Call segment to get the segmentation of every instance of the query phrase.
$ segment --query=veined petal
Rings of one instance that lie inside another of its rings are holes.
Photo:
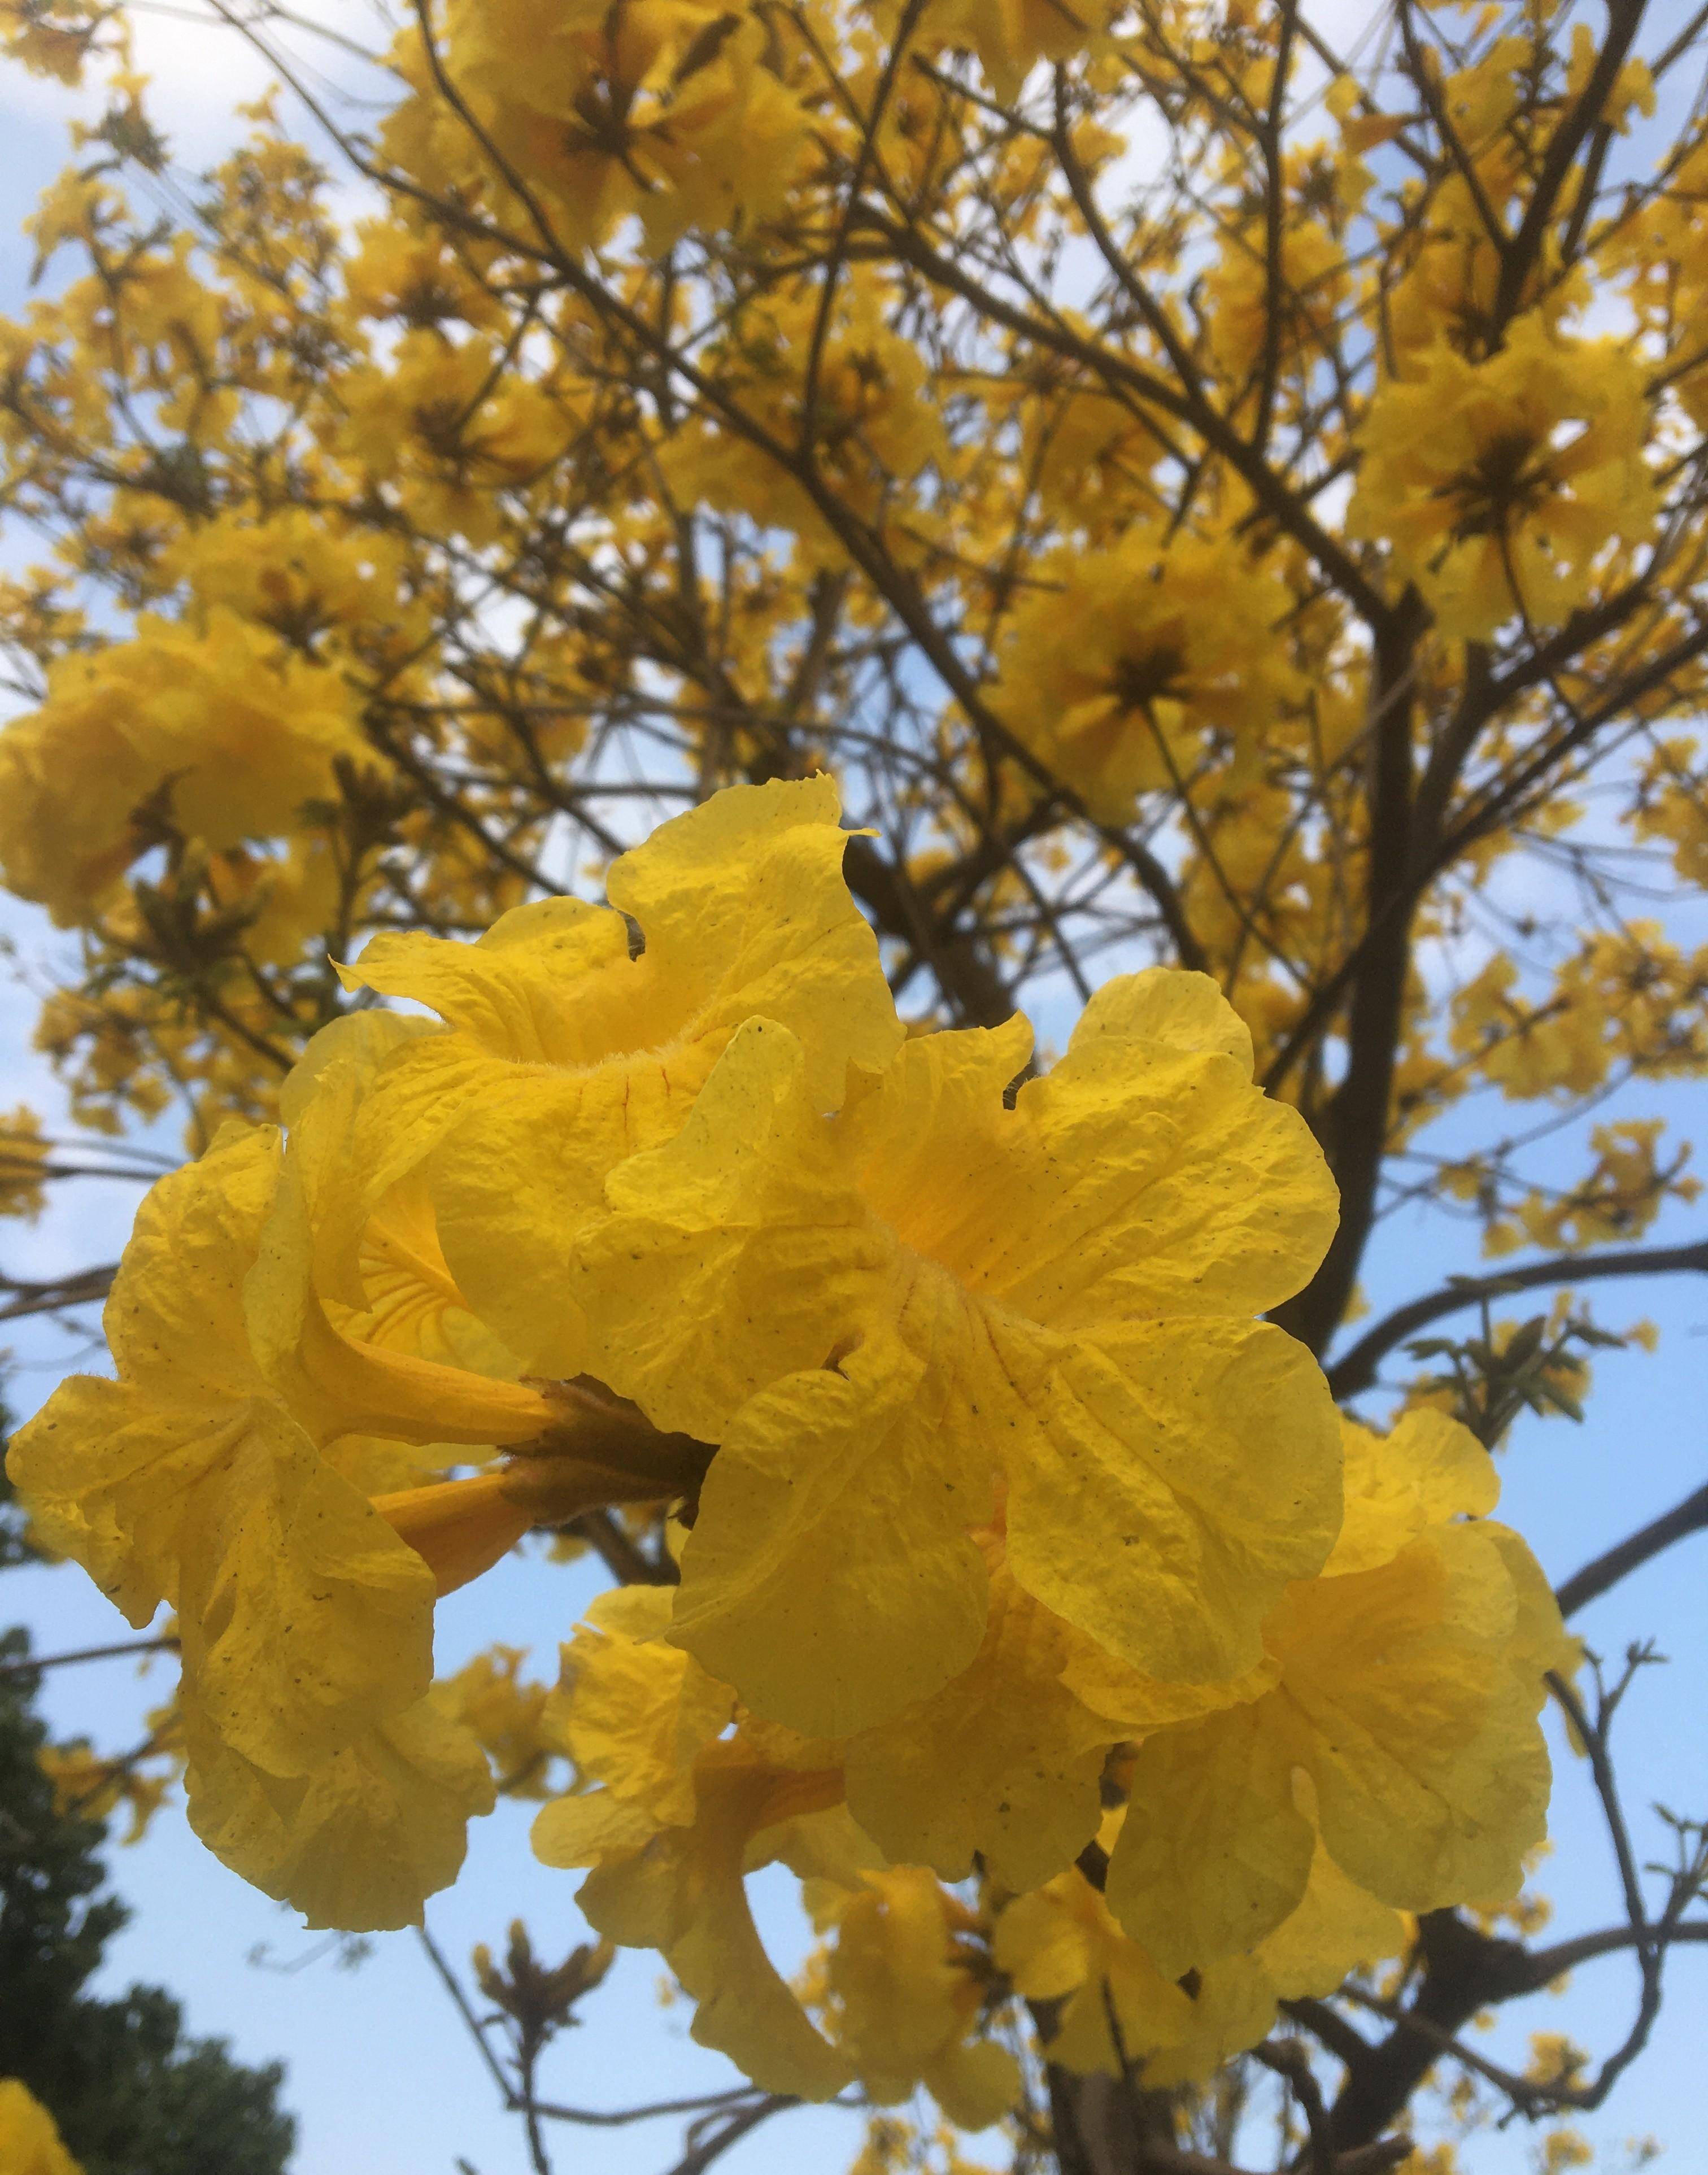
[[[1062,1681],[1065,1662],[1081,1641],[999,1567],[993,1579],[984,1639],[972,1664],[930,1695],[851,1740],[843,1753],[849,1810],[895,1863],[923,1863],[951,1881],[968,1876],[976,1852],[996,1883],[1020,1892],[1040,1885],[1068,1866],[1096,1833],[1101,1815],[1098,1786],[1106,1748],[1121,1732],[1082,1704]]]
[[[1068,1343],[1008,1326],[992,1341],[991,1402],[1015,1409],[1007,1444],[1009,1560],[1018,1581],[1108,1651],[1148,1676],[1190,1683],[1234,1677],[1261,1660],[1263,1619],[1290,1580],[1310,1575],[1326,1559],[1340,1518],[1338,1426],[1326,1386],[1307,1352],[1271,1325],[1210,1320],[1184,1326],[1132,1324]]]
[[[210,1723],[238,1752],[274,1774],[301,1774],[371,1724],[420,1699],[431,1681],[433,1579],[426,1566],[358,1492],[320,1459],[309,1440],[274,1402],[256,1399],[232,1417],[198,1484],[185,1494],[176,1543],[182,1561],[176,1597],[187,1675],[193,1679]]]
[[[1440,1523],[1374,1570],[1298,1582],[1272,1615],[1266,1634],[1282,1672],[1279,1685],[1251,1705],[1148,1737],[1135,1758],[1130,1812],[1109,1874],[1110,1905],[1167,1970],[1202,1967],[1265,1938],[1299,1904],[1311,1859],[1305,1841],[1316,1833],[1340,1870],[1378,1902],[1412,1910],[1503,1900],[1519,1885],[1524,1852],[1542,1837],[1548,1784],[1547,1754],[1537,1721],[1538,1669],[1548,1651],[1546,1620],[1506,1565],[1508,1536],[1476,1523]]]
[[[1074,1028],[1068,1050],[1082,1062],[1090,1058],[1093,1044],[1105,1039],[1135,1039],[1183,1052],[1215,1050],[1237,1062],[1249,1080],[1254,1062],[1250,1031],[1210,975],[1155,967],[1113,979],[1092,995]]]
[[[1105,1890],[1109,1908],[1170,1980],[1251,1948],[1286,1919],[1304,1896],[1316,1843],[1314,1825],[1294,1805],[1292,1775],[1297,1755],[1285,1711],[1272,1699],[1156,1734],[1141,1744],[1134,1761],[1127,1816],[1110,1859]]]
[[[986,1271],[990,1288],[1019,1313],[1063,1329],[1130,1319],[1263,1313],[1303,1287],[1322,1259],[1337,1219],[1337,1196],[1320,1151],[1299,1115],[1253,1088],[1245,1065],[1209,1041],[1198,1049],[1103,1032],[1076,1036],[1060,1066],[1021,1090],[1014,1115],[1031,1131],[1038,1185],[1032,1213],[1018,1201],[1007,1258]]]
[[[941,1445],[953,1380],[889,1334],[880,1334],[831,1367],[789,1375],[744,1406],[733,1419],[701,1492],[698,1516],[686,1550],[670,1635],[718,1676],[736,1684],[756,1711],[812,1735],[842,1737],[934,1690],[972,1661],[985,1630],[987,1574],[968,1529],[990,1517],[993,1472],[974,1456],[945,1464]]]
[[[61,1384],[40,1413],[13,1437],[6,1468],[48,1543],[57,1552],[74,1558],[136,1629],[145,1627],[164,1600],[176,1602],[183,1498],[224,1452],[230,1413],[219,1407],[187,1413],[158,1402],[136,1386],[95,1377],[73,1376]]]
[[[427,1355],[446,1340],[420,1334],[423,1319],[442,1325],[460,1300],[438,1256],[430,1212],[401,1180],[380,1199],[363,1191],[366,1174],[355,1153],[365,1102],[385,1070],[384,1045],[352,1043],[319,1067],[313,1092],[300,1107],[278,1185],[243,1286],[247,1339],[262,1371],[321,1443],[350,1434],[485,1445],[525,1440],[547,1425],[550,1415],[539,1395],[512,1379],[516,1364],[470,1321],[464,1346],[498,1371],[491,1375]],[[413,1285],[418,1307],[399,1306],[400,1279]],[[362,1283],[364,1242],[373,1288]]]
[[[453,1881],[465,1854],[467,1821],[491,1811],[496,1797],[487,1759],[472,1733],[442,1717],[432,1700],[426,1698],[301,1774],[280,1778],[247,1761],[189,1707],[186,1712],[187,1812],[192,1827],[210,1850],[249,1883],[304,1912],[309,1927],[355,1931],[384,1930],[420,1923],[425,1898]]]

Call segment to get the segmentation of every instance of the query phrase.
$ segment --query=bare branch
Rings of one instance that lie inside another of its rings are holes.
[[[1380,1359],[1422,1327],[1454,1312],[1519,1291],[1627,1277],[1689,1272],[1708,1273],[1708,1239],[1683,1246],[1624,1249],[1552,1257],[1481,1277],[1456,1277],[1445,1287],[1396,1310],[1362,1336],[1345,1354],[1326,1370],[1331,1390],[1338,1402],[1354,1397],[1374,1383]]]
[[[1586,1565],[1556,1589],[1555,1597],[1563,1615],[1568,1616],[1610,1589],[1617,1582],[1679,1539],[1708,1527],[1708,1485],[1703,1486],[1661,1516]]]
[[[138,1641],[126,1641],[0,1663],[0,1679],[29,1675],[40,1671],[97,1660],[147,1655],[162,1652],[177,1652],[181,1644],[176,1637],[169,1635]]]

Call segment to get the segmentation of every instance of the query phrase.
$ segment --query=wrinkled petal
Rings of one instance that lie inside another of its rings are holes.
[[[430,1699],[369,1732],[304,1775],[279,1778],[252,1765],[187,1710],[186,1788],[189,1823],[208,1847],[252,1885],[304,1912],[308,1927],[371,1932],[420,1923],[425,1898],[453,1881],[464,1858],[467,1820],[491,1811],[496,1797],[487,1760],[473,1734],[444,1718]]]
[[[357,963],[339,969],[346,989],[362,987],[422,1003],[489,1054],[542,1065],[586,1063],[590,1022],[570,999],[578,982],[628,958],[628,934],[620,914],[571,898],[550,898],[512,909],[471,945],[418,933],[382,933],[371,939]]]
[[[301,1773],[370,1724],[420,1698],[431,1680],[433,1581],[426,1565],[353,1488],[319,1459],[308,1439],[276,1405],[255,1400],[226,1429],[199,1484],[185,1497],[176,1541],[183,1561],[176,1597],[186,1670],[194,1679],[210,1722],[239,1753],[279,1774]]]
[[[642,1406],[657,1426],[717,1441],[746,1400],[789,1375],[825,1366],[882,1317],[898,1257],[894,1241],[864,1208],[811,1098],[800,1043],[777,1024],[753,1019],[740,1028],[708,1079],[683,1131],[667,1146],[622,1163],[606,1183],[609,1207],[571,1266],[591,1331],[590,1370]]]
[[[1000,1570],[993,1581],[984,1641],[970,1667],[930,1697],[853,1740],[845,1749],[849,1809],[893,1861],[921,1863],[952,1881],[968,1876],[976,1852],[995,1882],[1018,1891],[1038,1886],[1069,1865],[1097,1831],[1101,1815],[1098,1785],[1106,1747],[1119,1733],[1103,1717],[1089,1711],[1061,1680],[1065,1662],[1082,1642]]]
[[[735,1695],[712,1678],[690,1653],[663,1639],[671,1614],[669,1589],[634,1587],[599,1596],[588,1610],[588,1621],[563,1650],[564,1684],[547,1704],[547,1729],[582,1773],[645,1809],[656,1825],[686,1825],[694,1816],[693,1761],[699,1752],[718,1737],[731,1719]]]
[[[1485,1516],[1499,1501],[1499,1481],[1488,1451],[1466,1427],[1443,1413],[1422,1408],[1403,1415],[1385,1438],[1347,1419],[1342,1422],[1346,1509],[1342,1531],[1325,1571],[1329,1576],[1372,1569],[1390,1559],[1428,1527],[1460,1515]]]
[[[1028,1339],[1022,1331],[992,1340],[987,1380],[992,1401],[1008,1419],[1008,1554],[1016,1578],[1047,1606],[1136,1669],[1161,1679],[1191,1682],[1236,1676],[1261,1660],[1263,1621],[1290,1580],[1309,1576],[1326,1558],[1340,1517],[1338,1428],[1325,1384],[1306,1350],[1272,1326],[1208,1320],[1182,1337],[1168,1325],[1130,1325],[1071,1343]]]
[[[1543,1837],[1549,1784],[1548,1760],[1535,1716],[1541,1692],[1511,1665],[1518,1604],[1499,1543],[1477,1525],[1434,1527],[1380,1570],[1323,1581],[1295,1590],[1281,1613],[1274,1636],[1285,1652],[1288,1693],[1312,1728],[1309,1764],[1317,1790],[1324,1840],[1338,1863],[1360,1885],[1392,1906],[1421,1911],[1457,1901],[1502,1901],[1521,1885],[1524,1853]]]
[[[1308,1881],[1316,1840],[1312,1825],[1295,1807],[1291,1777],[1296,1752],[1278,1704],[1272,1698],[1189,1726],[1160,1732],[1141,1745],[1134,1762],[1127,1816],[1110,1860],[1105,1889],[1109,1908],[1168,1978],[1254,1946],[1297,1908]]]
[[[696,1523],[686,1550],[671,1634],[714,1674],[737,1684],[754,1710],[810,1734],[841,1737],[935,1690],[972,1661],[985,1630],[986,1567],[968,1530],[990,1516],[991,1477],[970,1459],[946,1471],[940,1451],[950,1386],[892,1337],[863,1344],[835,1368],[789,1375],[741,1408],[730,1425],[702,1488]]]
[[[790,1818],[827,1799],[821,1777],[784,1777],[738,1763],[700,1774],[698,1810],[692,1827],[664,1830],[632,1857],[606,1862],[590,1873],[577,1895],[579,1907],[594,1929],[621,1944],[657,1947],[697,2007],[692,2030],[696,2041],[728,2054],[761,2088],[818,2100],[829,2097],[849,2080],[849,2064],[814,2028],[765,1952],[747,1903],[742,1865],[753,1836],[773,1820]]]

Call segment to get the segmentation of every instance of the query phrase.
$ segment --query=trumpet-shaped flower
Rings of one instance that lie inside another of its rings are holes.
[[[161,1180],[143,1204],[105,1318],[118,1378],[71,1377],[14,1441],[8,1467],[49,1544],[81,1561],[133,1624],[144,1626],[163,1601],[178,1612],[191,1821],[214,1851],[258,1885],[296,1902],[324,1923],[366,1928],[407,1923],[460,1863],[467,1816],[491,1809],[491,1776],[475,1740],[428,1709],[435,1573],[344,1469],[345,1444],[319,1440],[261,1367],[245,1316],[245,1294],[279,1185],[279,1143],[274,1131],[230,1128],[203,1160]],[[525,1400],[534,1428],[550,1415],[534,1395],[502,1382],[498,1393]],[[504,1545],[529,1521],[512,1512]]]
[[[1131,819],[1135,795],[1191,773],[1211,733],[1248,741],[1271,724],[1299,687],[1277,630],[1291,606],[1286,587],[1228,539],[1184,535],[1168,542],[1142,523],[1104,552],[1061,552],[1037,568],[1040,587],[1016,610],[1008,628],[994,706],[1017,737],[1102,821],[1120,825]]]
[[[1255,1315],[1306,1280],[1333,1228],[1334,1188],[1299,1119],[1252,1088],[1246,1033],[1207,979],[1157,971],[1108,985],[1087,1010],[1060,1065],[1004,1101],[1031,1045],[1027,1027],[917,1039],[881,1074],[863,1074],[839,1116],[827,1120],[799,1039],[768,1021],[750,1022],[729,1046],[675,1142],[625,1163],[607,1182],[609,1212],[572,1266],[591,1329],[592,1365],[663,1427],[718,1444],[686,1552],[672,1633],[759,1712],[815,1734],[841,1735],[874,1726],[974,1662],[990,1614],[985,1563],[974,1538],[1003,1497],[1006,1561],[1018,1586],[1115,1656],[1154,1678],[1197,1682],[1238,1674],[1261,1657],[1261,1623],[1287,1584],[1321,1565],[1339,1521],[1339,1449],[1331,1406],[1308,1355]]]
[[[650,247],[662,249],[689,227],[737,228],[778,209],[809,150],[808,113],[782,79],[776,40],[757,11],[722,11],[702,0],[617,0],[617,5],[543,8],[534,0],[476,6],[463,2],[447,13],[446,62],[504,180],[520,173],[546,205],[564,244],[573,249],[597,247],[621,219],[638,216]],[[468,167],[471,144],[433,125],[435,93],[424,85],[425,115],[406,106],[391,128],[395,153],[420,166],[424,152],[436,171],[446,159]]]
[[[242,1315],[242,1288],[277,1182],[279,1142],[271,1130],[230,1130],[203,1159],[160,1181],[143,1204],[105,1315],[118,1378],[71,1377],[14,1440],[8,1469],[52,1547],[79,1559],[134,1626],[146,1625],[163,1601],[178,1611],[184,1657],[212,1728],[257,1764],[285,1774],[424,1695],[431,1678],[431,1578],[425,1565],[319,1450],[255,1364]]]
[[[735,1700],[687,1655],[664,1641],[670,1597],[659,1589],[633,1589],[603,1597],[564,1655],[566,1685],[559,1711],[562,1744],[591,1787],[546,1805],[534,1824],[534,1851],[549,1865],[592,1869],[577,1899],[590,1925],[618,1944],[657,1948],[698,2006],[693,2037],[727,2053],[767,2089],[826,2098],[849,2079],[849,2064],[816,2031],[766,1955],[746,1900],[744,1874],[799,1841],[794,1831],[840,1804],[843,1787],[833,1750],[761,1723],[724,1734]]]
[[[587,1370],[586,1339],[568,1270],[608,1173],[629,1154],[668,1142],[681,1126],[713,1065],[743,1020],[762,1015],[799,1035],[819,1109],[840,1104],[849,1064],[882,1065],[902,1039],[873,936],[843,885],[835,784],[820,778],[729,790],[660,828],[610,870],[607,909],[559,898],[513,909],[472,946],[420,936],[376,937],[346,979],[438,1012],[444,1028],[419,1033],[379,1070],[338,1136],[341,1175],[312,1220],[321,1280],[360,1297],[355,1255],[372,1208],[412,1170],[426,1171],[436,1237],[458,1292],[530,1373],[566,1380]],[[638,926],[645,947],[633,957],[630,926]]]
[[[1478,363],[1439,343],[1411,374],[1386,382],[1375,395],[1362,434],[1363,459],[1346,523],[1350,534],[1388,540],[1397,572],[1417,585],[1446,635],[1481,640],[1520,614],[1534,627],[1556,626],[1591,593],[1599,555],[1618,539],[1635,545],[1652,529],[1656,489],[1643,455],[1650,421],[1639,364],[1613,341],[1572,340],[1551,333],[1538,315],[1520,317],[1499,352]]]
[[[1417,1413],[1384,1443],[1350,1428],[1348,1508],[1341,1540],[1322,1576],[1293,1585],[1264,1629],[1279,1680],[1250,1703],[1147,1736],[1133,1761],[1130,1813],[1109,1869],[1109,1906],[1171,1977],[1252,1949],[1299,1906],[1320,1843],[1340,1869],[1383,1903],[1419,1912],[1455,1901],[1499,1901],[1517,1888],[1525,1852],[1541,1838],[1550,1776],[1537,1718],[1544,1671],[1570,1659],[1551,1594],[1521,1540],[1482,1517],[1494,1499],[1492,1464],[1472,1437],[1437,1413]]]
[[[160,836],[163,822],[217,849],[288,830],[302,802],[335,795],[337,762],[376,762],[358,728],[349,692],[339,675],[294,653],[271,633],[218,607],[196,626],[143,616],[134,641],[59,660],[49,674],[46,702],[0,731],[0,863],[10,889],[46,904],[64,922],[84,920],[99,894]]]

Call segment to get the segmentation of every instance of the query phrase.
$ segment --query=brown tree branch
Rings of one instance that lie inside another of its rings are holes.
[[[117,1262],[70,1273],[62,1277],[36,1283],[0,1277],[0,1322],[56,1311],[104,1299],[118,1270]]]
[[[1689,1272],[1708,1273],[1708,1239],[1682,1246],[1620,1249],[1553,1257],[1484,1277],[1454,1278],[1446,1287],[1407,1303],[1381,1319],[1326,1370],[1332,1394],[1340,1402],[1357,1395],[1374,1384],[1381,1359],[1418,1330],[1446,1315],[1514,1292],[1619,1277]]]
[[[1666,1513],[1583,1567],[1556,1589],[1555,1597],[1563,1616],[1568,1616],[1610,1589],[1617,1582],[1677,1541],[1708,1527],[1708,1485],[1704,1485]]]
[[[24,1676],[40,1671],[92,1661],[179,1651],[180,1641],[175,1636],[164,1636],[137,1641],[123,1641],[0,1663],[0,1679]]]

